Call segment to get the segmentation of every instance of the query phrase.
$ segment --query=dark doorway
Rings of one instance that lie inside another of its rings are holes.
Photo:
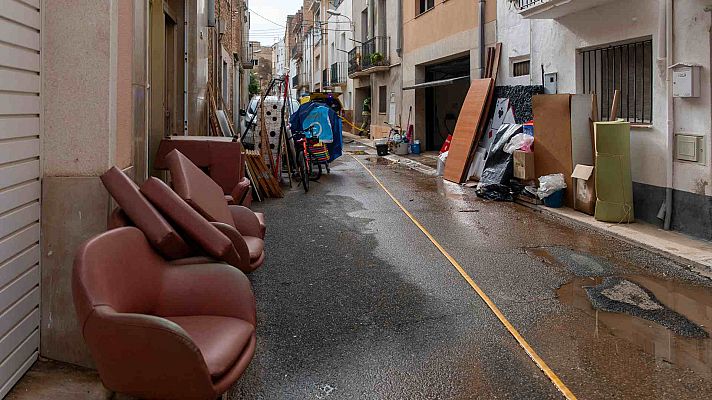
[[[439,150],[447,138],[453,131],[463,103],[470,85],[470,79],[460,79],[451,83],[425,88],[426,126],[426,150],[430,151]],[[470,55],[426,67],[426,82],[437,82],[457,78],[468,77],[470,73]]]

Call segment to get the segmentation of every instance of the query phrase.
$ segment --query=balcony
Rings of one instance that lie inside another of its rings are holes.
[[[556,19],[581,11],[599,6],[614,1],[612,0],[512,0],[521,16],[526,19]]]
[[[347,62],[338,62],[331,65],[330,85],[333,87],[345,85],[347,82]]]
[[[322,72],[322,77],[321,84],[322,90],[331,85],[330,84],[328,74],[329,73],[328,69],[324,69]]]
[[[248,41],[242,42],[242,54],[240,58],[241,64],[243,69],[254,69],[254,51],[253,44]]]
[[[366,70],[373,69],[388,69],[390,64],[389,55],[389,37],[381,36],[377,36],[363,43],[361,62],[363,71],[372,72]]]
[[[299,59],[302,57],[303,47],[301,41],[292,46],[290,54],[292,59]]]
[[[361,65],[361,47],[356,47],[349,51],[348,56],[348,74],[351,79],[362,70]]]

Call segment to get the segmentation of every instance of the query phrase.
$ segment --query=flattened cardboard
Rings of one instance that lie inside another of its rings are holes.
[[[550,174],[562,173],[565,177],[567,187],[572,188],[574,183],[570,175],[573,173],[570,100],[571,94],[555,94],[553,95],[535,95],[532,100],[534,117],[535,143],[535,170],[538,177]],[[565,195],[565,204],[571,208],[574,204],[574,190],[566,190]]]
[[[485,129],[479,126],[485,124],[485,110],[492,88],[493,79],[487,78],[473,80],[470,87],[460,112],[458,120],[454,131],[451,145],[445,167],[444,179],[457,183],[462,183],[465,179],[470,166],[469,162],[479,139],[478,133]]]

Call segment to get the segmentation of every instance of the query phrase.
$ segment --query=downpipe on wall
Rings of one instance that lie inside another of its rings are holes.
[[[480,78],[484,78],[485,70],[485,53],[486,55],[485,46],[485,0],[479,0],[479,5],[478,9],[479,17],[479,32],[478,30],[480,53],[479,60]]]
[[[659,66],[665,68],[666,90],[666,162],[666,186],[665,199],[658,213],[658,218],[664,220],[663,227],[666,231],[671,229],[671,224],[673,205],[674,171],[674,102],[672,96],[672,72],[669,67],[674,64],[673,47],[673,0],[659,0],[658,43],[658,56]]]

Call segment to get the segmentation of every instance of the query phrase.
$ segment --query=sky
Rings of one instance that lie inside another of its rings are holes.
[[[269,46],[280,40],[284,34],[287,15],[295,14],[303,4],[303,0],[249,0],[249,6],[251,13],[250,36],[250,41],[259,41],[264,46]]]

